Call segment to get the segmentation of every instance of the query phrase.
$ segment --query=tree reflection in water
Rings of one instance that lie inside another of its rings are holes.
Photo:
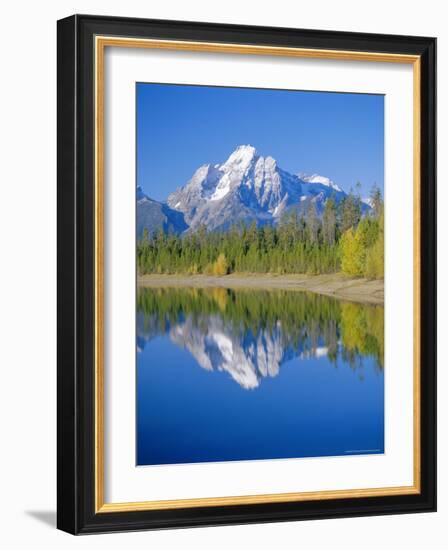
[[[142,351],[147,342],[158,335],[168,335],[173,344],[188,350],[202,368],[211,371],[225,371],[244,389],[256,389],[264,377],[278,376],[282,364],[294,358],[305,359],[324,356],[337,368],[339,360],[347,363],[363,380],[363,358],[368,357],[374,358],[375,369],[383,371],[384,341],[384,307],[347,302],[316,294],[299,291],[283,290],[236,290],[220,288],[167,288],[161,289],[139,288],[137,299],[137,350]]]

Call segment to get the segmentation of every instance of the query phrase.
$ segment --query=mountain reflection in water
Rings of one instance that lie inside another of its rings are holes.
[[[281,365],[294,358],[303,359],[325,357],[336,367],[340,359],[349,363],[353,370],[357,370],[362,378],[363,356],[374,357],[376,369],[383,369],[384,332],[383,327],[384,310],[379,306],[369,306],[346,302],[311,293],[279,290],[266,291],[234,290],[221,288],[203,289],[156,289],[140,288],[138,296],[137,332],[137,348],[140,352],[150,340],[159,335],[168,335],[172,343],[189,351],[199,366],[208,371],[225,371],[244,389],[253,389],[259,386],[263,378],[279,376]]]
[[[325,296],[297,291],[177,288],[161,289],[139,288],[137,299],[137,426],[137,465],[171,464],[384,453],[384,437],[383,308],[340,301]]]

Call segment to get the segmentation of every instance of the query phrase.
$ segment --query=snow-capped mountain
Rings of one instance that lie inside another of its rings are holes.
[[[304,173],[298,173],[298,177],[304,182],[312,184],[320,184],[330,188],[338,192],[342,192],[342,189],[330,179],[327,177],[322,176],[318,174],[308,175]]]
[[[270,223],[275,225],[285,212],[291,209],[296,209],[300,212],[305,212],[311,202],[315,204],[317,213],[321,214],[328,198],[333,197],[336,202],[340,202],[346,195],[342,189],[327,177],[318,175],[292,174],[279,167],[275,159],[270,156],[261,156],[252,145],[239,145],[223,164],[206,164],[198,168],[189,181],[185,185],[169,195],[165,207],[170,209],[165,214],[168,218],[175,212],[181,214],[189,230],[194,230],[203,225],[209,230],[226,230],[230,225],[240,222],[250,223],[254,221],[259,225]],[[368,204],[363,204],[364,209],[369,210]],[[172,223],[173,228],[177,225]]]

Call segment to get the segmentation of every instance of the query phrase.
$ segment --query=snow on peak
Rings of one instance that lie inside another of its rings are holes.
[[[269,156],[267,156],[266,158],[265,156],[264,163],[266,168],[274,171],[277,166],[277,162],[273,157]]]
[[[315,203],[320,215],[326,199],[334,195],[339,202],[345,194],[333,181],[328,178],[315,173],[311,175],[290,173],[283,170],[272,156],[263,156],[250,144],[237,146],[223,164],[206,164],[198,168],[187,184],[169,195],[167,202],[170,207],[183,213],[191,231],[202,225],[211,230],[224,228],[241,220],[245,222],[254,218],[259,223],[276,223],[289,208],[297,208],[301,211],[306,208],[306,201]]]
[[[219,183],[216,188],[213,194],[209,197],[211,201],[214,201],[222,199],[225,196],[230,192],[231,188],[230,182],[229,178],[224,176]]]
[[[247,167],[251,163],[254,158],[258,156],[257,150],[252,145],[248,144],[246,145],[239,145],[231,154],[227,160],[222,166],[231,167],[233,168],[237,166],[242,167]]]
[[[212,201],[217,201],[228,195],[230,191],[242,183],[247,173],[250,173],[250,168],[254,166],[260,158],[255,148],[250,145],[240,145],[233,151],[224,164],[220,165],[218,169],[222,175],[218,182],[214,191],[209,198]]]
[[[299,178],[303,181],[307,183],[312,183],[321,184],[331,188],[337,191],[341,191],[340,187],[331,180],[330,178],[316,174],[309,175],[303,174],[298,174]]]
[[[200,185],[207,176],[210,168],[210,164],[205,164],[201,166],[195,171],[195,172],[189,182],[190,185]]]

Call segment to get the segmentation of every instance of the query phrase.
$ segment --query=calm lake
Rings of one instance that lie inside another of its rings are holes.
[[[384,453],[384,308],[346,302],[316,294],[287,290],[248,290],[180,288],[161,289],[139,288],[137,301],[137,465],[145,465]]]

